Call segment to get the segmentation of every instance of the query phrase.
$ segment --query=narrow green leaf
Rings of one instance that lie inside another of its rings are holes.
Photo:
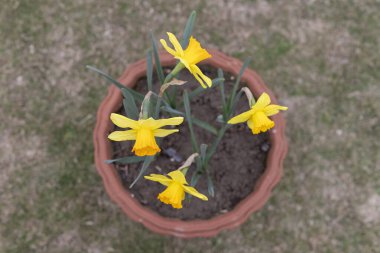
[[[200,127],[210,132],[215,135],[217,135],[218,131],[217,129],[208,123],[204,121],[198,119],[194,117],[192,117],[192,119],[193,123],[199,127]]]
[[[231,110],[232,105],[235,99],[235,97],[240,81],[243,74],[246,69],[249,65],[251,61],[251,59],[246,59],[240,71],[235,83],[234,84],[233,89],[229,98],[228,109]]]
[[[207,171],[207,178],[208,192],[211,197],[214,197],[215,195],[213,182],[211,178],[211,177]]]
[[[95,72],[100,75],[108,81],[112,83],[121,90],[123,89],[127,89],[135,98],[136,100],[141,102],[143,100],[144,96],[138,92],[125,86],[104,72],[94,67],[87,65],[86,68],[90,70]]]
[[[165,83],[164,82],[165,77],[164,76],[163,68],[162,68],[159,56],[156,42],[153,33],[151,33],[151,39],[153,51],[154,60],[156,68],[156,71],[161,84]]]
[[[161,107],[162,110],[167,112],[171,114],[183,116],[185,115],[184,113],[175,109],[173,109],[170,105],[166,105]]]
[[[206,89],[201,86],[200,86],[194,90],[189,93],[189,98],[192,98],[199,95],[200,94],[204,92],[210,91],[212,89],[219,86],[220,84],[224,82],[224,78],[216,78],[212,80],[212,86],[210,88]]]
[[[132,156],[128,156],[130,157],[125,157],[109,160],[105,160],[105,163],[110,164],[115,162],[123,164],[129,164],[136,163],[140,162],[144,160],[144,157]]]
[[[182,42],[181,40],[181,47],[185,49],[188,45],[190,37],[192,33],[192,32],[196,17],[196,11],[192,11],[188,19],[184,30]]]
[[[153,80],[152,82],[153,76],[153,70],[152,53],[152,49],[148,50],[146,58],[147,66],[147,77],[148,91],[152,91],[153,89]]]
[[[129,188],[132,188],[137,182],[145,173],[151,163],[154,161],[155,157],[156,156],[145,156],[144,162],[137,177],[136,178],[132,183]]]
[[[207,152],[205,164],[207,165],[211,158],[215,152],[220,142],[223,137],[225,132],[229,126],[229,125],[225,123],[222,128],[219,129],[218,134],[216,138],[213,142],[211,146],[208,150]]]
[[[191,186],[195,187],[198,182],[200,177],[202,173],[201,174],[200,170],[197,169],[193,174],[191,179],[190,184]]]
[[[217,135],[218,130],[214,127],[208,123],[204,121],[198,119],[194,117],[191,117],[193,123],[199,127],[200,127],[210,132],[215,135]],[[162,110],[175,115],[183,116],[186,115],[182,112],[175,109],[174,109],[168,105],[168,104],[160,108],[162,109]]]
[[[123,89],[121,90],[124,98],[123,101],[123,105],[126,113],[128,117],[132,119],[137,120],[139,116],[138,108],[135,102],[135,100],[133,96],[130,92],[130,91],[126,89]]]
[[[200,149],[202,162],[204,166],[205,159],[206,157],[206,153],[208,145],[206,144],[201,144]]]
[[[220,87],[222,102],[223,109],[225,106],[226,100],[225,96],[225,92],[224,81],[223,81],[222,81],[219,86]],[[218,78],[222,78],[224,80],[224,74],[222,69],[218,68],[217,72],[218,74]]]
[[[187,90],[185,90],[183,94],[183,98],[185,110],[185,116],[189,127],[191,140],[194,152],[200,153],[199,152],[199,147],[197,144],[197,142],[193,127],[192,119],[191,114],[190,104],[189,100],[189,96]]]

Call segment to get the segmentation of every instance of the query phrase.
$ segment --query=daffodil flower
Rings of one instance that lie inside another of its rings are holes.
[[[283,106],[270,104],[271,101],[269,96],[267,93],[263,93],[259,98],[256,103],[252,106],[250,110],[236,116],[232,118],[228,121],[228,124],[234,124],[241,123],[246,121],[248,126],[252,131],[253,134],[257,134],[261,132],[265,132],[270,129],[274,127],[275,123],[267,117],[277,114],[281,110],[287,110],[288,108]]]
[[[184,51],[174,34],[167,32],[169,40],[174,47],[174,49],[169,47],[164,39],[159,40],[167,52],[168,52],[181,62],[194,76],[197,80],[202,86],[204,88],[211,87],[212,83],[211,79],[202,73],[202,72],[196,64],[202,61],[211,57],[211,56],[206,50],[202,48],[200,44],[195,38],[191,36],[188,46]]]
[[[184,119],[183,117],[175,117],[166,119],[162,119],[156,120],[152,118],[145,119],[133,120],[121,115],[112,112],[110,118],[113,123],[119,127],[124,128],[131,128],[130,130],[120,131],[115,131],[110,134],[108,138],[114,141],[136,140],[132,150],[136,156],[151,156],[161,151],[156,142],[155,137],[164,137],[171,134],[180,131],[177,129],[161,129],[161,127],[169,125],[178,125],[182,123]]]
[[[185,192],[203,200],[206,201],[209,199],[206,196],[200,193],[193,187],[189,186],[183,173],[179,170],[176,170],[168,173],[168,177],[158,174],[151,174],[148,176],[144,176],[144,178],[153,181],[158,182],[167,187],[164,191],[159,194],[157,198],[163,203],[172,205],[172,207],[178,209],[182,208],[182,202],[185,197]]]

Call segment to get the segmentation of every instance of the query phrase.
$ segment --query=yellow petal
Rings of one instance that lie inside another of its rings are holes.
[[[167,32],[167,33],[169,37],[170,42],[171,42],[175,49],[176,53],[181,55],[183,54],[183,50],[180,44],[174,34],[173,34],[169,32]]]
[[[265,109],[263,108],[269,105],[271,101],[269,96],[266,92],[262,93],[260,97],[258,99],[254,106],[251,108],[255,110],[260,110]]]
[[[109,140],[118,141],[135,140],[136,138],[136,130],[127,130],[125,131],[115,131],[108,135]]]
[[[163,192],[158,195],[158,199],[162,202],[166,204],[171,204],[173,208],[179,209],[182,208],[182,201],[185,197],[185,193],[183,188],[181,184],[177,182],[173,181],[175,182],[171,182],[168,186]]]
[[[160,41],[165,50],[172,55],[175,56],[177,55],[175,51],[167,45],[166,41],[164,39],[160,39]]]
[[[168,176],[170,176],[174,181],[179,183],[183,185],[183,184],[187,184],[187,183],[186,179],[184,175],[181,171],[177,170],[175,170],[173,171],[169,173],[168,172]]]
[[[265,132],[270,129],[274,127],[275,124],[274,121],[270,120],[262,111],[258,111],[260,112],[256,112],[252,117],[253,127],[252,129],[251,127],[253,134],[257,134],[261,132]]]
[[[184,52],[184,56],[183,56],[190,65],[199,63],[200,62],[206,59],[211,57],[211,55],[206,51],[208,50],[203,49],[200,44],[195,38],[191,36],[190,41],[189,39],[189,44],[185,51]]]
[[[263,110],[264,112],[267,116],[271,116],[276,114],[281,110],[287,110],[288,108],[288,107],[277,105],[270,105],[266,106]]]
[[[194,187],[188,186],[183,186],[185,192],[186,192],[196,197],[201,199],[202,200],[206,201],[208,200],[207,196],[204,195],[198,192]]]
[[[111,121],[116,125],[119,127],[124,128],[130,128],[134,129],[138,128],[138,124],[137,121],[130,119],[122,115],[114,113],[113,112],[110,116]]]
[[[253,112],[250,110],[245,112],[244,112],[232,118],[228,121],[228,124],[234,124],[241,123],[246,121],[252,116]]]
[[[254,127],[252,118],[253,117],[249,118],[247,122],[247,126],[253,131]]]
[[[154,136],[159,137],[166,137],[166,136],[179,131],[178,129],[155,129],[154,131],[153,129]]]
[[[173,180],[163,175],[157,174],[151,174],[148,176],[144,176],[144,178],[152,181],[158,182],[166,186],[168,186]]]
[[[137,131],[136,141],[133,147],[132,152],[134,152],[136,156],[151,156],[161,151],[157,144],[152,130],[144,128],[141,129]]]
[[[198,74],[195,73],[193,74],[196,79],[201,85],[202,87],[206,89],[207,87],[204,83],[203,81]]]
[[[147,119],[145,119],[139,120],[138,123],[139,124],[140,128],[144,128],[151,129],[151,130],[155,129],[157,124],[157,120],[156,120],[151,117]]]
[[[184,118],[182,117],[171,117],[173,118],[163,119],[155,120],[155,124],[153,128],[154,129],[160,128],[164,126],[171,125],[179,125],[183,122]]]
[[[202,73],[202,72],[199,68],[198,66],[194,65],[193,65],[190,67],[194,70],[195,74],[195,78],[197,74],[198,75],[206,82],[206,83],[208,87],[211,87],[212,83],[212,80],[208,77]],[[202,82],[199,82],[203,85],[201,86],[204,86]],[[197,80],[199,81],[198,77]]]

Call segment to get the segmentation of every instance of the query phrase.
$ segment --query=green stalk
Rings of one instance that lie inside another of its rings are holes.
[[[186,120],[188,123],[190,134],[193,150],[194,152],[199,153],[199,149],[195,135],[193,127],[192,119],[191,115],[191,111],[190,106],[188,94],[187,90],[185,90],[183,96],[185,110],[185,114]]]

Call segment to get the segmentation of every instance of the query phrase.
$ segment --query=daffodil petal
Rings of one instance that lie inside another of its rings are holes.
[[[180,125],[184,120],[184,118],[182,117],[171,117],[173,118],[163,119],[155,120],[155,124],[153,128],[154,129],[160,128],[164,126],[171,125]]]
[[[168,135],[175,133],[179,131],[178,129],[155,129],[154,131],[153,129],[154,136],[159,137],[166,137]]]
[[[163,175],[157,174],[151,174],[148,176],[144,176],[145,179],[161,183],[163,185],[168,186],[173,180]]]
[[[211,79],[205,75],[203,73],[199,68],[198,66],[194,65],[192,65],[192,67],[196,74],[200,76],[206,83],[208,87],[211,87],[212,83]],[[197,80],[199,81],[198,78]]]
[[[247,121],[248,128],[249,127],[252,131],[254,128],[254,126],[252,118],[249,118]]]
[[[141,128],[155,129],[157,124],[157,120],[156,120],[151,117],[150,118],[141,120],[139,120],[139,124]]]
[[[195,73],[194,76],[199,83],[200,83],[202,87],[206,89],[207,87],[204,83],[202,79],[200,78],[198,74]]]
[[[124,131],[115,131],[108,135],[109,140],[118,141],[135,140],[136,138],[136,131],[134,130],[128,130]]]
[[[175,35],[169,32],[167,32],[170,41],[174,47],[176,52],[177,53],[181,55],[183,54],[183,50],[179,42],[175,36]]]
[[[211,56],[207,51],[206,49],[202,48],[199,42],[192,36],[190,38],[188,47],[184,50],[184,56],[191,65],[194,64],[196,64],[206,59],[211,57]]]
[[[190,73],[194,74],[193,71],[190,66],[188,62],[183,57],[177,56],[175,58],[181,61],[182,65],[183,63],[184,65],[190,72]]]
[[[175,181],[183,185],[183,184],[187,184],[187,183],[186,179],[184,175],[181,171],[177,170],[175,170],[173,171],[169,173],[168,172],[168,176],[169,176]]]
[[[277,105],[270,105],[266,106],[263,110],[264,112],[267,116],[271,116],[276,114],[281,110],[287,110],[288,108],[288,107]]]
[[[256,110],[260,110],[264,109],[264,107],[268,106],[270,104],[271,100],[268,94],[264,92],[265,93],[262,93],[260,97],[258,99],[254,106],[251,108]]]
[[[165,50],[172,55],[175,56],[177,55],[175,51],[167,45],[166,41],[164,39],[160,39],[160,41]]]
[[[251,110],[247,111],[236,116],[232,118],[228,121],[228,124],[235,124],[244,122],[248,120],[252,115],[253,114]]]
[[[138,128],[138,122],[134,120],[128,118],[122,115],[114,113],[113,112],[110,116],[111,121],[116,125],[119,127],[124,128],[130,128],[134,129]]]
[[[198,192],[194,187],[188,186],[183,186],[185,192],[187,192],[189,194],[201,199],[202,200],[206,201],[208,200],[207,196],[204,195]]]

